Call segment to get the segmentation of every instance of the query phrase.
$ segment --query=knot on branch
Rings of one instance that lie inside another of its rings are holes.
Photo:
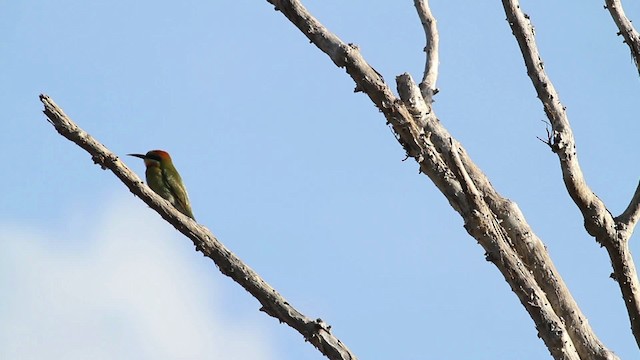
[[[118,160],[118,157],[113,154],[104,155],[100,154],[93,154],[92,157],[93,162],[101,167],[102,170],[105,170],[109,168],[109,165],[111,165]]]

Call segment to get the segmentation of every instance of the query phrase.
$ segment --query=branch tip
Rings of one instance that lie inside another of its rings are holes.
[[[425,64],[425,68],[422,80],[420,84],[422,95],[427,103],[431,104],[433,96],[438,93],[436,86],[439,64],[439,37],[436,20],[431,11],[428,0],[414,0],[414,5],[422,24],[424,31],[426,44],[423,50],[426,54]]]

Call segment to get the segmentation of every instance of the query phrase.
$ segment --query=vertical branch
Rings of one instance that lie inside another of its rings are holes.
[[[522,12],[518,0],[502,0],[503,5],[509,24],[521,50],[527,71],[553,129],[553,135],[549,145],[558,156],[566,189],[574,202],[582,213],[586,231],[607,249],[614,271],[614,277],[617,281],[621,290],[637,343],[640,345],[640,296],[638,278],[633,260],[627,244],[629,233],[619,232],[620,226],[603,203],[587,185],[580,167],[573,135],[565,109],[553,84],[545,71],[535,40],[534,31],[528,16]],[[605,359],[608,354],[603,346],[595,336],[588,341],[574,341],[581,355],[586,356],[598,348]],[[569,329],[576,329],[580,327],[580,319],[570,316],[566,320],[575,324],[569,324]],[[579,337],[580,333],[575,332],[572,337]]]
[[[439,36],[437,28],[436,20],[430,9],[428,0],[414,0],[414,4],[422,24],[425,33],[426,43],[424,50],[426,54],[425,68],[423,77],[419,86],[423,97],[429,106],[431,106],[433,95],[439,93],[436,84],[438,75],[439,61]]]
[[[632,58],[640,75],[640,34],[636,31],[631,22],[627,17],[625,13],[620,0],[605,0],[605,7],[609,12],[619,30],[618,35],[622,35],[625,43],[629,46]]]

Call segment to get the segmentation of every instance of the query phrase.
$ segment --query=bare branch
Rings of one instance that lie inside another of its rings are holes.
[[[344,344],[330,332],[331,327],[319,319],[313,320],[301,313],[292,306],[273,288],[253,270],[222,244],[208,229],[182,214],[168,202],[154,192],[141,181],[139,177],[121,162],[116,155],[76,125],[48,95],[39,95],[45,107],[44,111],[50,122],[60,134],[84,149],[92,156],[94,162],[98,164],[104,169],[108,168],[128,187],[131,192],[139,197],[179,231],[192,240],[197,250],[213,260],[223,274],[229,276],[257,299],[262,305],[260,310],[295,329],[301,334],[321,352],[330,359],[341,360],[352,360],[357,359]]]
[[[635,226],[640,218],[640,183],[639,183],[631,200],[629,204],[622,214],[616,218],[616,222],[619,224],[619,228],[622,226],[627,234],[622,238],[629,239],[634,230]]]
[[[618,35],[622,35],[624,37],[624,41],[629,47],[632,57],[640,75],[640,34],[636,31],[631,22],[626,16],[620,0],[605,0],[606,6],[614,21],[619,30]]]
[[[517,0],[502,0],[507,19],[523,55],[527,72],[542,103],[553,130],[553,140],[552,149],[559,157],[564,182],[569,194],[582,213],[587,232],[606,248],[614,269],[614,278],[617,279],[623,295],[636,341],[640,346],[640,294],[638,290],[640,285],[635,269],[634,262],[622,233],[618,231],[619,226],[604,204],[587,185],[578,161],[575,142],[566,112],[552,83],[544,70],[543,63],[537,48],[533,28],[527,15],[523,13]],[[575,342],[581,355],[592,350],[582,349],[583,343]],[[600,343],[592,343],[590,349],[604,348]]]
[[[426,43],[424,50],[426,54],[425,68],[423,78],[420,84],[421,93],[427,103],[431,105],[433,96],[438,92],[436,85],[438,75],[439,61],[439,36],[437,28],[436,20],[430,9],[428,0],[414,0],[414,4],[420,18],[425,33]]]
[[[590,212],[591,218],[598,219],[597,224],[606,229],[614,230],[614,221],[602,203],[588,187],[585,182],[577,157],[575,149],[575,143],[564,106],[562,105],[558,94],[543,68],[543,63],[536,45],[532,26],[527,16],[521,10],[517,0],[503,0],[503,4],[510,25],[517,40],[524,58],[527,70],[553,129],[553,148],[560,158],[564,181],[569,192],[574,201],[583,212]],[[598,230],[596,226],[590,225],[588,229],[590,234],[596,236]]]

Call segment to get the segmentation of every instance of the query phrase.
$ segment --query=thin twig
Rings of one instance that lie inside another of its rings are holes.
[[[439,90],[437,89],[436,84],[438,75],[439,61],[439,37],[436,20],[431,11],[428,0],[414,0],[414,4],[422,24],[425,33],[426,43],[424,50],[426,54],[424,76],[419,86],[422,94],[429,107],[433,101],[433,95],[437,94]]]
[[[540,120],[543,122],[547,125],[545,129],[546,131],[546,139],[543,139],[539,137],[537,137],[537,139],[549,146],[552,151],[554,151],[553,141],[553,137],[549,128],[551,126],[550,123],[544,120]]]
[[[292,305],[253,270],[227,248],[206,228],[181,213],[168,202],[154,192],[113,153],[91,136],[76,125],[48,95],[40,95],[40,99],[44,105],[44,112],[51,123],[59,133],[88,152],[97,164],[112,171],[130,190],[158,213],[179,231],[192,240],[197,250],[213,260],[223,274],[228,276],[250,293],[262,304],[262,311],[295,329],[301,334],[321,352],[330,359],[341,360],[355,360],[356,358],[344,344],[330,332],[330,327],[320,319],[313,320],[296,310]]]

